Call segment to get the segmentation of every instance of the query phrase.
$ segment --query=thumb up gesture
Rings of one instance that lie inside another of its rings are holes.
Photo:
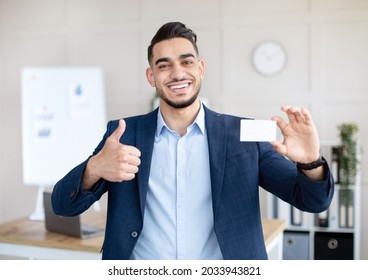
[[[141,163],[140,159],[141,153],[136,147],[122,144],[120,143],[120,139],[125,131],[126,125],[124,120],[120,118],[118,128],[107,138],[102,150],[94,156],[90,158],[83,176],[83,186],[85,190],[91,187],[101,178],[113,182],[119,182],[133,179],[138,171],[138,167]]]

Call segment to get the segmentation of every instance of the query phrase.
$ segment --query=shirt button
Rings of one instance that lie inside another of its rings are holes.
[[[138,232],[136,231],[132,231],[131,233],[131,237],[135,238],[138,237]]]

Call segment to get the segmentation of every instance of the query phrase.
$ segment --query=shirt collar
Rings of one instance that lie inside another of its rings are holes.
[[[200,109],[194,121],[188,128],[193,126],[196,125],[197,125],[201,133],[204,134],[205,132],[205,113],[202,102],[200,108]],[[159,136],[161,133],[164,127],[166,127],[166,129],[170,130],[170,129],[166,124],[163,118],[160,108],[159,107],[157,121],[156,136]]]

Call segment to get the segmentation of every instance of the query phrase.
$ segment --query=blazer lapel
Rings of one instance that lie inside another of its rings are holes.
[[[140,204],[142,217],[143,218],[146,200],[150,170],[153,149],[154,143],[155,134],[157,123],[157,114],[158,110],[157,109],[152,112],[144,116],[139,120],[137,124],[136,137],[136,146],[141,152],[141,164],[139,167],[139,171],[137,175],[137,179],[138,183]]]
[[[216,215],[220,198],[223,182],[225,166],[226,152],[226,127],[224,122],[224,118],[219,114],[212,111],[205,107],[205,117],[207,133],[209,149],[210,167],[211,184],[214,215]]]

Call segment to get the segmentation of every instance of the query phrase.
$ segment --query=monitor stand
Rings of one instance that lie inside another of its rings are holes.
[[[35,210],[29,217],[30,220],[35,221],[44,221],[45,219],[44,207],[43,202],[43,193],[45,189],[45,187],[43,186],[38,186],[37,197],[36,203]]]

